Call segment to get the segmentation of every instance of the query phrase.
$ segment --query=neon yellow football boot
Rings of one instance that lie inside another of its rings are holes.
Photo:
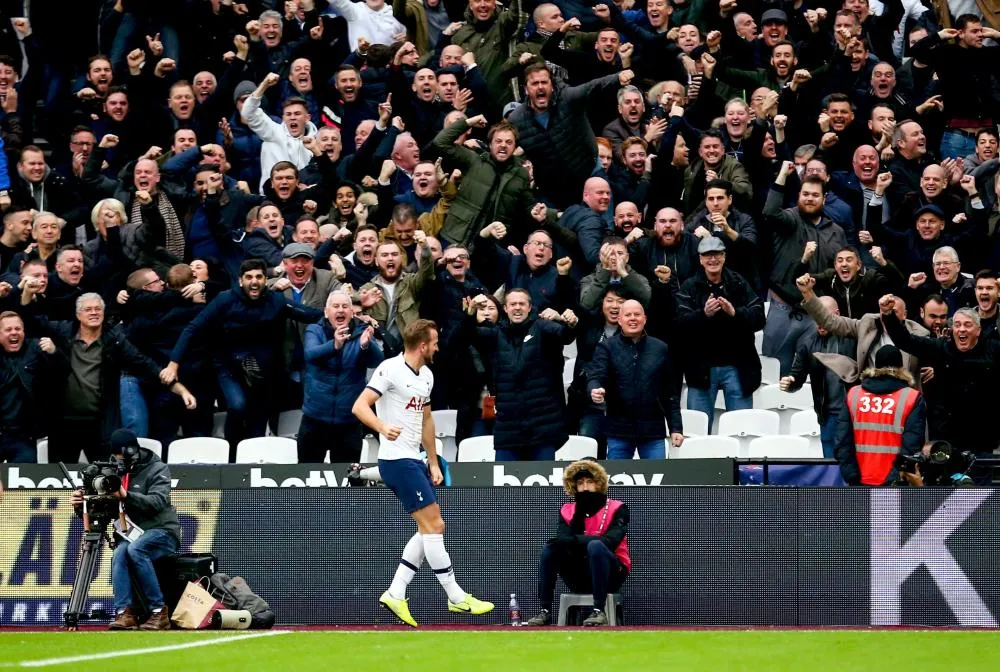
[[[493,610],[495,605],[491,602],[479,600],[467,592],[462,602],[456,603],[448,602],[448,608],[450,612],[477,615],[482,615],[488,613]]]
[[[383,593],[379,599],[379,603],[398,617],[404,623],[414,628],[418,627],[418,623],[413,619],[408,608],[408,599],[399,600],[392,597],[387,590]]]

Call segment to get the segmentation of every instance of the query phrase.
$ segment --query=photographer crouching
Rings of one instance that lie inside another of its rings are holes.
[[[153,561],[175,554],[180,547],[181,529],[176,512],[170,501],[171,477],[168,466],[153,452],[140,446],[134,433],[126,430],[115,430],[110,437],[112,460],[117,463],[122,483],[115,496],[124,507],[127,529],[124,533],[116,526],[114,533],[115,546],[111,569],[116,617],[109,630],[166,630],[170,628],[169,612],[153,566]],[[133,580],[151,614],[140,626],[134,609]],[[80,516],[84,500],[84,489],[73,491],[71,502]]]
[[[572,463],[565,469],[563,478],[564,490],[575,501],[564,503],[559,514],[557,536],[546,544],[539,559],[538,597],[542,608],[539,614],[526,622],[527,626],[548,626],[551,622],[551,611],[557,575],[561,577],[572,592],[593,594],[594,604],[591,613],[582,623],[586,626],[599,626],[609,624],[604,609],[608,594],[619,591],[632,568],[626,536],[630,519],[629,509],[624,502],[607,498],[609,478],[605,469],[595,461],[584,459]]]

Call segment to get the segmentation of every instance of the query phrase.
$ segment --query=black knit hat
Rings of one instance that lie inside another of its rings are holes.
[[[876,368],[900,368],[903,366],[902,353],[896,346],[890,345],[884,345],[876,352],[874,362]]]

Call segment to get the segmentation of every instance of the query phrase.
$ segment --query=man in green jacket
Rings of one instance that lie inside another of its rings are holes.
[[[490,101],[499,108],[514,100],[514,92],[509,79],[503,75],[503,66],[510,53],[511,43],[521,35],[527,22],[527,15],[521,12],[520,0],[512,0],[505,10],[497,12],[496,0],[469,0],[469,7],[466,11],[466,23],[452,35],[452,44],[460,46],[474,53],[478,66],[487,82]]]
[[[430,248],[427,244],[427,235],[418,229],[413,236],[417,244],[416,255],[419,261],[417,273],[402,273],[405,264],[405,254],[397,241],[385,241],[376,248],[376,264],[379,272],[372,281],[362,286],[359,292],[363,312],[378,322],[382,327],[383,350],[388,358],[402,352],[402,334],[406,327],[419,318],[420,298],[423,288],[435,279],[435,270]]]
[[[513,235],[514,245],[536,227],[530,213],[536,201],[530,186],[530,176],[513,154],[517,146],[517,130],[505,120],[492,127],[488,135],[490,149],[488,154],[476,152],[454,141],[471,128],[484,128],[487,122],[482,114],[468,119],[460,119],[442,130],[434,139],[433,144],[449,168],[462,170],[461,185],[456,198],[449,211],[440,236],[452,244],[467,245],[475,234],[494,221],[502,221],[516,234],[519,222],[530,222],[533,228],[525,230],[521,236]]]

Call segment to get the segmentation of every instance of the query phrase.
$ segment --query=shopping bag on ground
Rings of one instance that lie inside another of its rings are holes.
[[[223,604],[210,594],[206,588],[209,583],[208,577],[203,577],[197,582],[188,582],[171,616],[171,620],[175,626],[184,629],[204,629],[210,626],[213,612],[223,608]]]

